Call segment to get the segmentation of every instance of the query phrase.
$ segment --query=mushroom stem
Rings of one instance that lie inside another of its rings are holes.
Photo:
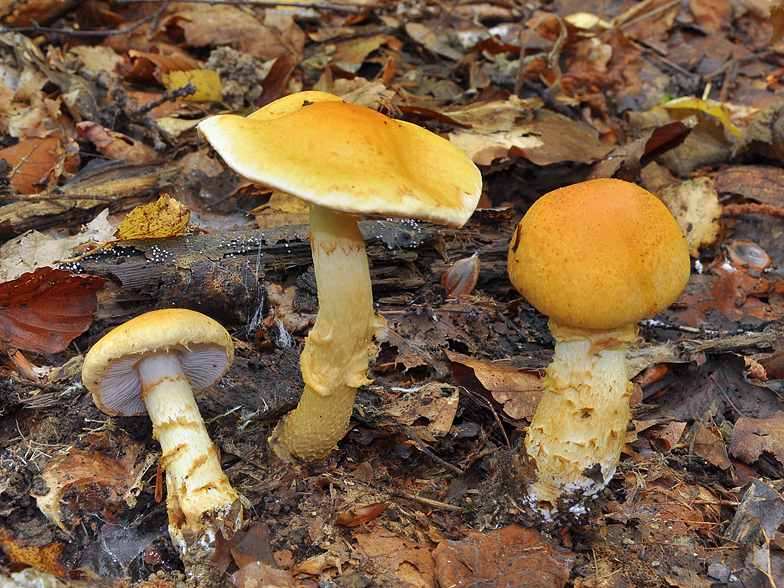
[[[636,338],[638,330],[635,324],[607,330],[587,330],[562,326],[550,318],[549,325],[556,342],[552,363],[546,368],[545,391],[529,428],[525,443],[527,454],[534,461],[538,480],[529,483],[528,500],[548,518],[563,507],[581,509],[582,499],[597,494],[613,477],[625,440],[626,429],[630,418],[629,401],[633,386],[628,380],[625,351],[626,343]]]
[[[144,356],[137,364],[145,403],[153,425],[153,435],[160,443],[162,451],[162,465],[166,472],[167,498],[171,536],[177,546],[183,550],[182,536],[183,528],[199,532],[214,529],[211,519],[224,521],[228,518],[227,527],[233,528],[232,505],[239,498],[222,469],[215,450],[197,406],[190,383],[183,371],[176,353],[159,351]]]
[[[269,441],[276,454],[286,460],[298,459],[310,461],[326,457],[347,433],[357,387],[370,383],[367,375],[373,335],[386,321],[375,314],[365,245],[355,217],[317,206],[311,206],[310,223],[312,255],[318,288],[319,311],[315,324],[307,337],[301,359],[301,366],[305,387],[298,407],[279,422]]]

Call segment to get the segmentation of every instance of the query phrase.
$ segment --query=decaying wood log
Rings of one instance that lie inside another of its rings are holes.
[[[175,306],[203,310],[232,324],[245,324],[264,300],[263,279],[269,274],[275,274],[273,282],[282,282],[288,274],[295,276],[311,265],[308,226],[302,225],[260,230],[246,230],[156,239],[121,241],[78,262],[60,267],[113,279],[120,289],[114,301],[121,306],[164,307]],[[479,211],[465,228],[457,230],[421,222],[373,219],[359,224],[366,241],[376,299],[389,303],[407,304],[414,298],[413,293],[430,284],[436,284],[449,263],[477,252],[482,263],[478,287],[495,285],[505,278],[508,243],[514,224],[514,212],[510,210]]]
[[[39,194],[6,197],[16,201],[0,206],[0,223],[19,234],[32,230],[40,230],[52,227],[62,228],[68,224],[82,224],[94,217],[93,212],[98,209],[109,208],[111,212],[127,210],[144,203],[153,196],[157,196],[161,188],[172,181],[179,172],[179,168],[162,166],[159,161],[141,165],[115,161],[88,166],[65,185]]]

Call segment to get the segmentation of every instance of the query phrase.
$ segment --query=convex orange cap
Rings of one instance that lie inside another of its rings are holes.
[[[675,301],[687,283],[690,272],[690,260],[686,240],[677,222],[663,203],[651,193],[634,184],[614,179],[596,179],[559,189],[543,196],[535,202],[517,226],[511,242],[508,259],[508,273],[513,284],[536,309],[562,325],[588,329],[610,329],[633,323],[655,314]]]

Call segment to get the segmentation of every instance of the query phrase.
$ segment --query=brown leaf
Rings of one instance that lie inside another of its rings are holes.
[[[735,423],[729,450],[732,455],[750,464],[755,462],[764,451],[773,455],[780,463],[784,464],[784,411],[777,411],[773,416],[763,419],[755,419],[742,416]]]
[[[772,32],[770,42],[770,44],[776,44],[784,35],[784,1],[779,1],[778,3],[771,7],[771,18]]]
[[[257,522],[247,531],[238,531],[233,538],[231,542],[231,554],[235,562],[240,569],[244,569],[253,563],[258,562],[270,565],[274,565],[274,560],[271,550],[269,532],[265,523]]]
[[[157,154],[155,150],[141,142],[122,134],[105,128],[97,123],[89,121],[85,121],[77,124],[77,130],[80,137],[84,137],[92,141],[101,154],[111,159],[115,159],[137,164],[148,162],[157,158]]]
[[[779,301],[782,296],[773,288],[774,284],[764,276],[751,275],[741,266],[725,262],[720,258],[703,273],[692,276],[686,289],[670,312],[675,316],[680,324],[692,326],[711,324],[720,319],[716,313],[731,321],[741,321],[749,317],[753,317],[766,321],[778,320],[784,311]]]
[[[167,27],[176,24],[183,30],[187,42],[193,47],[216,46],[228,44],[237,45],[240,51],[264,60],[274,59],[288,53],[289,49],[272,28],[261,23],[251,14],[235,7],[222,5],[220,6],[199,6],[180,11],[167,21]]]
[[[694,441],[693,446],[695,455],[724,470],[730,469],[731,465],[725,445],[719,432],[715,426],[708,427],[699,421],[695,426]]]
[[[33,545],[27,546],[20,541],[15,540],[4,528],[0,527],[0,547],[8,560],[12,564],[20,564],[24,567],[29,566],[59,577],[66,577],[67,569],[62,561],[62,556],[64,544],[57,542],[41,547]]]
[[[717,191],[723,196],[732,195],[738,195],[755,202],[784,207],[784,169],[772,166],[752,165],[735,165],[718,171],[715,177]]]
[[[45,267],[36,269],[34,273],[26,273],[15,280],[0,284],[0,330],[4,342],[10,347],[41,353],[57,353],[64,350],[73,339],[85,331],[92,322],[97,303],[96,292],[106,281],[102,278],[91,276],[77,276],[67,271]]]
[[[269,565],[259,562],[254,562],[232,574],[232,583],[238,588],[298,588],[300,585],[293,577],[290,571],[276,569]]]
[[[134,61],[131,70],[126,73],[125,78],[134,83],[149,83],[153,81],[162,83],[162,74],[169,73],[173,71],[187,71],[201,69],[201,63],[188,55],[179,51],[164,55],[156,53],[143,52],[131,49],[127,55]]]
[[[394,421],[409,426],[413,426],[414,430],[427,439],[431,439],[444,436],[449,432],[457,412],[459,401],[459,391],[457,387],[435,382],[430,382],[417,389],[415,393],[402,395],[385,406],[384,414],[393,417]],[[423,421],[427,421],[426,425],[418,425]]]
[[[708,33],[714,33],[724,29],[729,28],[733,15],[733,7],[730,0],[689,0],[688,5],[696,23],[703,32]]]
[[[425,545],[421,545],[413,541],[394,536],[387,532],[379,533],[361,533],[355,532],[353,536],[357,540],[359,554],[363,554],[376,566],[381,570],[388,570],[394,573],[399,580],[401,585],[427,586],[432,584],[432,574],[435,567],[435,562],[430,548]]]
[[[377,517],[385,511],[390,506],[390,502],[381,502],[348,510],[338,515],[333,524],[351,527],[356,527]]]
[[[144,461],[136,462],[143,445],[126,435],[114,436],[110,439],[105,432],[90,434],[81,439],[78,445],[69,448],[67,452],[56,456],[49,462],[41,475],[48,489],[47,493],[36,497],[39,509],[65,531],[79,522],[81,514],[87,511],[98,512],[108,507],[111,512],[117,510],[123,505],[123,497],[135,485],[137,477],[144,467]],[[63,502],[68,502],[69,521],[63,521],[61,513]]]
[[[652,131],[646,132],[644,136],[633,142],[618,146],[601,161],[596,164],[589,178],[607,178],[614,177],[632,182],[636,181],[640,176],[641,169],[662,154],[681,145],[690,132],[689,127],[679,120],[656,128]]]
[[[512,419],[531,419],[542,396],[544,387],[542,383],[543,370],[529,368],[519,368],[486,360],[473,358],[446,350],[445,353],[450,361],[450,370],[459,383],[470,390],[480,393],[502,406],[504,413]]]
[[[334,52],[330,53],[330,62],[335,64],[341,69],[355,74],[360,68],[369,54],[377,50],[388,41],[388,35],[376,35],[371,37],[359,37],[336,43],[334,47]]]
[[[440,586],[497,586],[535,588],[559,588],[565,585],[575,560],[573,553],[548,541],[536,529],[527,529],[515,524],[486,534],[472,533],[462,541],[445,541],[439,544],[433,554],[436,560],[436,577]]]
[[[30,138],[10,147],[0,150],[0,159],[6,160],[13,168],[9,175],[11,188],[23,194],[29,194],[38,193],[53,184],[62,171],[75,172],[79,162],[78,147],[70,138],[56,134],[52,134],[44,138]]]

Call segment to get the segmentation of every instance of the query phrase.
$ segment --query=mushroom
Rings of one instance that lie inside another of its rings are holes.
[[[690,277],[690,259],[684,234],[664,204],[649,192],[633,184],[616,179],[597,179],[562,188],[544,195],[533,204],[517,226],[509,249],[508,272],[512,283],[535,308],[549,317],[549,328],[556,341],[553,360],[546,369],[545,390],[525,439],[525,450],[537,474],[526,490],[529,503],[547,520],[568,510],[574,515],[586,514],[585,501],[603,489],[615,473],[630,417],[629,401],[633,385],[628,381],[625,347],[638,336],[637,321],[658,313],[677,299]]]
[[[119,326],[100,339],[85,356],[82,372],[83,382],[101,411],[112,416],[127,416],[148,413],[153,424],[153,435],[161,445],[161,464],[166,473],[169,531],[190,576],[202,577],[199,585],[205,585],[204,574],[215,575],[209,560],[213,551],[216,530],[230,537],[242,522],[239,497],[221,468],[215,447],[208,434],[194,398],[193,389],[202,390],[211,386],[226,372],[233,360],[234,350],[230,335],[218,322],[198,312],[182,309],[165,309],[142,314]]]
[[[311,203],[310,226],[312,254],[318,289],[319,311],[315,325],[307,337],[300,363],[305,387],[298,407],[282,419],[269,439],[273,449],[280,458],[310,461],[328,456],[347,431],[357,388],[370,382],[367,377],[373,334],[386,322],[375,314],[366,252],[356,215],[422,219],[460,228],[471,215],[481,194],[481,174],[468,157],[452,143],[422,128],[345,101],[332,94],[314,91],[298,93],[279,99],[248,116],[220,115],[203,120],[197,128],[232,169],[247,179],[285,192]]]

